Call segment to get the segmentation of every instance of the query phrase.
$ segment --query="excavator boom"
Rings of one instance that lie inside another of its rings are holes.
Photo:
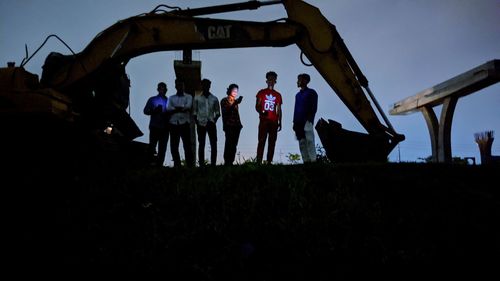
[[[42,82],[45,86],[57,88],[63,91],[94,72],[104,65],[110,62],[122,62],[141,55],[154,52],[189,49],[208,49],[258,47],[265,46],[280,47],[289,45],[295,42],[300,30],[300,26],[294,24],[273,22],[269,23],[186,17],[168,13],[133,17],[119,22],[102,32],[80,53],[53,71],[45,71],[42,75]]]

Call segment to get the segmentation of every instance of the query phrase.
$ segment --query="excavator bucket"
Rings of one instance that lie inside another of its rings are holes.
[[[317,123],[315,127],[327,156],[329,160],[334,163],[357,162],[383,162],[387,161],[387,156],[398,142],[393,142],[387,137],[375,135],[371,135],[347,130],[343,129],[340,123],[332,120],[327,121],[321,118]]]

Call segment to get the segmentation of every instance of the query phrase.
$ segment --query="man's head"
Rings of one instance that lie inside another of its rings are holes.
[[[226,92],[228,96],[232,96],[234,98],[238,95],[238,91],[239,87],[237,84],[230,84],[227,89],[227,92]]]
[[[307,86],[310,81],[310,76],[308,74],[304,73],[300,74],[299,74],[297,78],[297,86],[303,88],[307,87]]]
[[[175,81],[175,87],[177,91],[177,93],[183,93],[184,91],[184,81],[182,79],[178,78]]]
[[[203,91],[205,92],[209,90],[211,86],[211,81],[208,79],[203,79],[201,82],[201,86]]]
[[[273,71],[270,71],[266,73],[266,82],[268,86],[268,88],[273,88],[277,81],[277,73]]]
[[[167,91],[167,87],[166,83],[162,82],[159,82],[157,86],[157,89],[158,93],[163,94],[165,94]]]

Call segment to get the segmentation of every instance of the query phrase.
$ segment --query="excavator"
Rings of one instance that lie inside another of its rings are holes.
[[[27,149],[37,144],[37,151],[47,151],[36,157],[52,158],[54,153],[76,156],[74,151],[80,149],[80,157],[121,149],[132,152],[135,138],[143,134],[126,111],[129,104],[129,80],[124,68],[130,59],[145,54],[162,51],[183,51],[184,58],[176,72],[195,86],[199,76],[195,66],[193,71],[180,67],[192,63],[190,54],[192,50],[253,47],[282,47],[295,44],[301,49],[301,63],[313,66],[326,81],[368,133],[362,133],[343,129],[341,123],[320,118],[315,127],[328,157],[333,163],[373,161],[386,161],[389,154],[396,145],[404,139],[404,135],[396,133],[368,86],[368,82],[334,26],[321,13],[319,9],[301,0],[259,1],[253,0],[246,2],[189,9],[159,5],[152,11],[119,21],[100,33],[80,52],[69,55],[53,52],[48,55],[43,66],[41,78],[27,71],[23,67],[33,55],[24,59],[19,67],[10,61],[8,67],[0,68],[0,125],[3,131],[2,144],[3,154],[18,158],[19,151],[30,151],[22,154],[24,159],[31,157],[35,149]],[[275,4],[284,5],[288,18],[267,22],[262,22],[216,19],[203,16],[240,10],[252,10]],[[380,121],[372,102],[384,122]]]

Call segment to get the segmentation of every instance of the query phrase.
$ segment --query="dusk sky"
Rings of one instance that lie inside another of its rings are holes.
[[[308,0],[310,4],[319,8],[324,16],[336,27],[370,84],[371,89],[397,132],[405,135],[406,139],[389,156],[390,161],[420,161],[431,154],[430,139],[425,121],[421,113],[399,116],[389,116],[390,105],[494,59],[500,59],[500,0]],[[348,130],[365,132],[357,120],[313,67],[304,66],[300,61],[300,50],[296,45],[281,48],[242,48],[193,51],[193,59],[202,62],[202,77],[212,80],[212,93],[222,100],[229,84],[234,83],[240,85],[240,95],[245,96],[239,110],[243,125],[238,148],[240,161],[256,157],[258,116],[254,109],[255,97],[258,90],[265,87],[265,73],[271,69],[279,74],[276,88],[283,96],[283,128],[277,138],[275,162],[288,163],[287,154],[300,152],[292,128],[294,97],[298,90],[296,83],[297,74],[306,72],[311,75],[310,87],[319,93],[319,106],[315,122],[320,118],[337,120]],[[0,0],[0,62],[5,67],[8,61],[15,61],[18,66],[25,55],[25,43],[31,55],[50,34],[56,34],[76,52],[82,51],[96,35],[118,21],[150,11],[160,4],[185,8],[192,8],[233,3],[245,1],[192,1],[168,0],[164,1],[98,0],[75,1],[71,0]],[[498,139],[500,135],[500,82],[489,87],[458,100],[452,126],[452,153],[454,157],[475,157],[479,163],[479,150],[474,140],[474,133],[493,130]],[[175,94],[173,60],[182,59],[182,51],[152,53],[131,59],[126,70],[131,79],[130,114],[144,134],[138,141],[147,142],[149,117],[144,115],[142,110],[148,98],[156,94],[156,84],[162,80],[168,84],[168,95]],[[253,10],[210,15],[206,17],[264,22],[287,17],[283,5],[272,5]],[[70,54],[69,50],[53,37],[26,66],[26,70],[41,76],[43,63],[47,55],[53,51]],[[218,162],[222,163],[224,140],[221,119],[218,123]],[[500,156],[500,140],[494,140],[492,153]],[[166,165],[172,165],[170,147],[167,152]],[[208,139],[206,156],[210,154]],[[322,144],[317,136],[316,143]],[[439,107],[436,111],[439,119]]]

